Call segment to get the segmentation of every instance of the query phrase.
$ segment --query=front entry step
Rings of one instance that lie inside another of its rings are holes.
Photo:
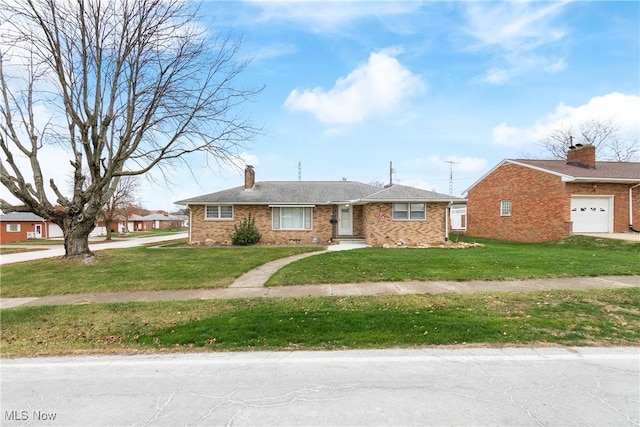
[[[337,236],[339,237],[333,238],[333,242],[340,244],[342,243],[347,244],[359,244],[366,245],[366,242],[364,238],[353,237],[349,236],[343,237]]]
[[[333,244],[328,246],[328,251],[338,251],[355,249],[364,248],[369,246],[363,238],[351,237],[339,237],[333,239]]]

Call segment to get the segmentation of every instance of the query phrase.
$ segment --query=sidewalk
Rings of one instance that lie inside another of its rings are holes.
[[[265,287],[256,283],[249,287],[245,281],[243,287],[231,286],[227,288],[162,291],[139,291],[108,293],[95,293],[49,296],[34,298],[20,298],[0,299],[0,308],[101,303],[112,303],[144,301],[201,300],[219,299],[274,298],[316,296],[399,295],[422,294],[491,292],[502,291],[535,291],[565,289],[573,290],[582,289],[603,289],[640,287],[640,276],[604,276],[602,277],[584,277],[553,279],[541,279],[506,281],[474,281],[462,282],[440,281],[420,282],[416,281],[406,282],[369,282],[353,284],[332,284]]]

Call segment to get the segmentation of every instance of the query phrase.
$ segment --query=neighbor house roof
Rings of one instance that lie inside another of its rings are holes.
[[[541,160],[515,159],[508,162],[536,168],[577,180],[623,180],[640,181],[640,162],[596,162],[596,168],[587,168],[569,164],[563,160]]]
[[[46,220],[31,212],[11,212],[6,214],[0,214],[0,221],[36,221],[41,222]]]
[[[500,167],[506,164],[515,164],[558,176],[565,182],[600,182],[623,183],[640,183],[640,162],[596,162],[596,168],[588,168],[576,165],[569,164],[564,160],[542,160],[520,159],[505,159],[484,175],[467,189],[463,193],[467,193],[480,182]]]
[[[182,205],[211,204],[223,203],[234,204],[281,204],[285,205],[351,203],[381,201],[387,202],[404,200],[423,201],[463,201],[461,199],[411,187],[396,185],[384,188],[352,181],[267,181],[255,183],[252,189],[247,190],[242,186],[175,202]]]

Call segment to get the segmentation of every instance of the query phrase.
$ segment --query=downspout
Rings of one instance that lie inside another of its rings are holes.
[[[634,232],[639,233],[640,233],[640,230],[634,228],[633,219],[633,197],[632,192],[633,194],[633,189],[639,186],[640,186],[640,184],[637,184],[629,188],[629,229]]]
[[[447,206],[445,210],[445,242],[448,242],[449,240],[449,216],[450,208],[452,204],[452,202],[450,202]]]
[[[188,241],[191,242],[192,240],[192,222],[193,224],[192,217],[192,210],[188,204],[187,206],[189,209],[189,226],[188,237]],[[206,210],[206,207],[205,208]]]

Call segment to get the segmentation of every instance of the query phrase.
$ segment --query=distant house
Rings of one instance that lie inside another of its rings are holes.
[[[593,145],[575,146],[568,151],[566,160],[553,160],[505,159],[466,190],[467,202],[467,231],[468,235],[506,240],[532,242],[558,240],[574,233],[594,232],[617,233],[640,229],[640,162],[596,162],[596,150]]]
[[[255,182],[255,170],[249,165],[245,170],[245,185],[176,202],[190,207],[189,238],[194,241],[230,242],[235,227],[251,215],[262,235],[262,242],[272,244],[305,243],[325,243],[341,239],[360,239],[373,246],[438,244],[447,241],[449,230],[449,204],[465,200],[451,196],[401,185],[394,185],[383,188],[352,181],[274,181]]]
[[[30,212],[13,212],[0,215],[0,243],[7,243],[32,239],[46,239],[52,237],[62,237],[62,230],[56,225]]]
[[[166,212],[160,212],[160,211],[143,217],[140,219],[144,222],[149,222],[151,225],[151,229],[176,229],[181,228],[186,226],[188,219],[187,215],[173,215]]]

